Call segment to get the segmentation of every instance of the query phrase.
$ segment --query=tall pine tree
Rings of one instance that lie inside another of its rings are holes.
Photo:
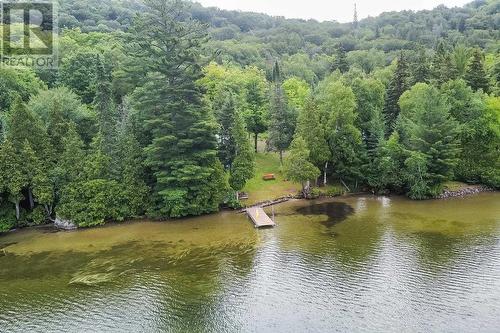
[[[413,65],[412,76],[412,81],[413,85],[417,83],[428,83],[430,79],[430,70],[429,61],[424,47],[420,45],[417,50],[415,62]]]
[[[409,173],[413,179],[415,168],[425,165],[422,177],[424,181],[410,187],[410,196],[416,199],[420,199],[439,194],[443,183],[451,178],[460,151],[458,138],[459,130],[458,123],[450,116],[450,107],[441,93],[435,87],[421,83],[416,85],[401,97],[402,120],[403,128],[408,138],[404,144],[408,150],[414,152],[406,163],[413,171]],[[427,186],[425,192],[421,188],[423,183]]]
[[[334,61],[332,67],[333,71],[338,70],[342,73],[347,73],[349,70],[349,64],[347,60],[347,55],[345,49],[342,44],[339,44],[336,49],[336,53]]]
[[[447,50],[445,45],[443,41],[441,41],[437,44],[431,67],[432,80],[439,86],[457,77],[457,70],[453,64],[451,54]]]
[[[271,93],[270,118],[269,135],[269,142],[272,148],[276,149],[280,155],[280,161],[283,165],[283,153],[289,146],[292,140],[295,129],[295,122],[296,120],[294,114],[288,106],[286,98],[282,86],[281,70],[278,61],[276,61],[273,70],[273,87]]]
[[[488,77],[483,64],[483,54],[479,49],[475,49],[473,55],[472,60],[467,70],[465,77],[468,84],[475,92],[481,89],[484,93],[489,93],[490,89]]]
[[[206,37],[206,27],[195,21],[189,15],[185,3],[181,1],[146,0],[148,11],[140,16],[134,27],[133,53],[141,65],[136,68],[143,77],[134,95],[136,110],[140,111],[144,127],[142,139],[145,144],[146,164],[152,173],[155,200],[152,214],[158,216],[177,217],[202,214],[217,211],[228,187],[222,166],[217,157],[216,123],[208,108],[203,105],[201,89],[194,83],[203,75],[197,60]]]
[[[396,69],[390,82],[387,91],[384,109],[384,114],[386,126],[386,137],[390,136],[395,128],[396,121],[400,113],[399,100],[401,96],[408,88],[408,78],[409,78],[407,61],[403,52],[401,52],[397,62]]]

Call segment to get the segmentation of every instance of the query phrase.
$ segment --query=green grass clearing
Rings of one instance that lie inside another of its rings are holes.
[[[274,199],[297,193],[301,189],[301,185],[292,182],[286,181],[280,169],[279,153],[257,153],[255,157],[256,163],[255,175],[252,179],[248,181],[243,191],[249,194],[249,199],[243,201],[243,204],[250,205],[260,202]],[[265,181],[263,180],[263,176],[270,173],[275,174],[277,180]]]

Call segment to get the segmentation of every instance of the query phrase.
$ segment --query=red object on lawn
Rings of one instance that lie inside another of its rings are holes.
[[[275,174],[265,174],[263,177],[263,179],[267,181],[271,180],[275,180],[276,179]]]

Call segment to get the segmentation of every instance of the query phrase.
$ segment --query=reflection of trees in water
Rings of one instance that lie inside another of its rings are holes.
[[[491,254],[496,244],[498,235],[495,231],[498,224],[495,220],[494,212],[487,202],[485,209],[475,210],[475,204],[479,197],[471,197],[466,200],[432,201],[411,205],[407,203],[404,207],[399,207],[393,211],[389,215],[392,234],[397,242],[410,249],[414,254],[415,272],[430,272],[432,276],[442,273],[446,273],[458,267],[462,267],[467,270],[488,260],[488,256],[484,257],[478,254],[481,250]]]
[[[410,234],[400,235],[400,241],[411,244],[416,254],[416,258],[419,266],[416,270],[437,273],[445,273],[456,267],[463,267],[463,269],[474,269],[489,260],[488,256],[481,255],[482,252],[488,253],[492,253],[497,245],[497,237],[493,235],[449,235],[443,232],[431,231],[418,231]]]
[[[222,312],[218,311],[224,290],[234,284],[238,284],[245,280],[252,269],[257,249],[254,242],[236,244],[222,243],[211,246],[189,248],[175,256],[170,258],[174,260],[170,269],[165,269],[160,273],[164,285],[161,295],[161,302],[163,307],[161,320],[164,330],[183,331],[204,331],[217,330],[217,327],[209,327],[217,322],[213,317]]]
[[[325,226],[330,227],[345,220],[354,213],[354,209],[349,205],[343,202],[326,202],[305,206],[297,209],[297,213],[304,215],[323,215],[327,217],[326,221],[322,222]]]
[[[115,308],[126,312],[135,310],[130,308],[132,304],[138,303],[139,307],[137,311],[150,311],[151,307],[156,308],[158,325],[168,324],[168,329],[172,329],[172,324],[185,331],[193,327],[204,328],[210,320],[204,316],[214,312],[209,309],[216,307],[217,296],[226,284],[243,279],[250,273],[256,250],[256,240],[241,243],[228,241],[204,245],[196,245],[181,243],[152,242],[148,244],[132,242],[94,253],[48,252],[22,256],[10,255],[0,258],[0,275],[2,294],[0,306],[4,311],[15,310],[20,307],[28,311],[43,314],[40,304],[56,312],[63,309],[71,312],[67,304],[86,304],[109,298],[109,308]],[[127,299],[129,293],[144,295],[144,300]],[[22,292],[22,302],[17,298]],[[136,289],[138,280],[141,288]],[[145,296],[156,295],[151,299]]]

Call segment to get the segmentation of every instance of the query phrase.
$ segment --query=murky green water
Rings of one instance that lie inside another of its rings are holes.
[[[0,237],[0,332],[335,332],[498,332],[500,328],[500,193],[443,201],[414,202],[399,198],[357,197],[333,201],[293,202],[276,207],[277,228],[257,231],[244,216],[228,213],[171,223],[132,223],[70,233],[52,233],[47,230],[28,230]]]

